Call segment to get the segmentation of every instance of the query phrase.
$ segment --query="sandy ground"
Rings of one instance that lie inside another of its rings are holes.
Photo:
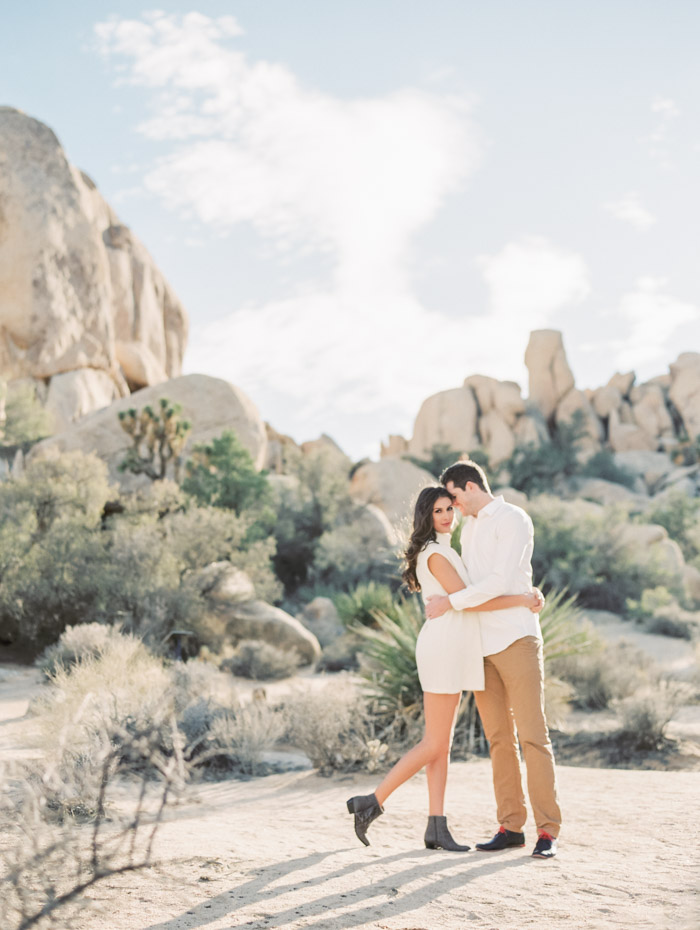
[[[700,926],[700,874],[697,846],[700,823],[700,772],[629,771],[562,767],[558,770],[565,823],[558,858],[546,863],[530,857],[535,838],[532,824],[526,825],[527,847],[493,854],[427,851],[422,844],[427,796],[424,775],[418,775],[389,800],[385,815],[370,827],[372,846],[364,849],[355,838],[344,802],[348,796],[373,790],[371,776],[321,778],[307,771],[192,786],[183,801],[170,811],[155,843],[159,867],[104,882],[91,891],[89,908],[70,920],[71,930],[224,930],[228,928],[331,930],[370,928],[381,930],[457,930],[471,925],[488,930],[522,930],[529,927],[697,930]],[[488,838],[495,828],[489,762],[454,763],[448,788],[448,815],[457,839],[469,843]],[[0,674],[0,748],[3,758],[19,756],[31,721],[23,716],[38,679],[33,670],[17,669]]]

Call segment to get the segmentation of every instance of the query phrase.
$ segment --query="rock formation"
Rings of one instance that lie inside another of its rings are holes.
[[[141,476],[119,473],[118,467],[131,443],[130,437],[120,428],[117,414],[132,407],[140,409],[148,404],[157,405],[159,398],[164,397],[181,405],[184,417],[192,423],[192,430],[186,450],[198,442],[206,442],[218,436],[226,429],[234,431],[242,444],[250,453],[257,468],[262,468],[267,456],[267,439],[265,425],[252,401],[239,389],[223,380],[204,375],[186,375],[171,380],[166,384],[145,388],[102,409],[85,416],[64,431],[38,443],[31,451],[32,456],[51,455],[54,449],[61,452],[77,449],[86,452],[94,452],[107,463],[111,480],[131,489],[150,480]]]
[[[478,449],[486,452],[493,467],[507,460],[517,446],[541,444],[577,416],[583,432],[577,448],[583,461],[602,449],[617,453],[656,453],[673,469],[668,453],[683,459],[682,446],[700,438],[700,352],[685,352],[670,367],[670,373],[636,385],[634,372],[617,373],[601,388],[583,391],[577,388],[565,354],[561,333],[550,330],[532,331],[525,355],[529,376],[529,398],[523,400],[518,384],[481,375],[468,375],[462,387],[443,391],[428,398],[420,408],[410,441],[394,434],[381,448],[382,459],[399,458],[408,454],[427,457],[434,446],[444,444],[463,457]],[[688,476],[678,474],[676,481],[688,480]]]
[[[10,107],[0,107],[0,378],[9,381],[30,377],[53,416],[57,430],[64,429],[71,421],[141,387],[153,385],[180,374],[187,333],[185,311],[140,241],[121,223],[88,176],[70,164],[54,133],[45,125]]]

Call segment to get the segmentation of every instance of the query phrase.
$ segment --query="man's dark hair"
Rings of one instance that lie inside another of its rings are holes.
[[[490,492],[488,481],[482,468],[476,462],[469,460],[454,463],[444,470],[440,478],[440,482],[444,487],[450,480],[457,488],[465,489],[467,482],[471,482],[475,484],[485,492]]]

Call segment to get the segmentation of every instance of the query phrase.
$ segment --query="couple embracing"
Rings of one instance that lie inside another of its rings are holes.
[[[416,659],[424,700],[425,736],[394,765],[372,794],[348,799],[347,808],[354,816],[356,836],[366,845],[369,825],[384,812],[383,804],[392,792],[422,768],[426,769],[429,797],[429,814],[424,845],[452,851],[467,851],[471,847],[458,844],[450,834],[444,813],[444,798],[452,737],[462,691],[473,691],[490,752],[499,829],[491,841],[475,844],[478,851],[493,851],[525,845],[524,827],[526,816],[518,743],[519,739],[527,771],[528,793],[539,835],[532,856],[546,860],[556,855],[561,820],[553,754],[544,712],[543,647],[538,615],[545,602],[540,592],[532,587],[533,525],[527,513],[491,493],[484,471],[475,463],[468,461],[453,464],[441,475],[441,486],[425,488],[416,501],[412,533],[406,550],[403,578],[410,590],[422,593],[427,617],[417,640]],[[449,545],[455,507],[464,516],[460,555]]]

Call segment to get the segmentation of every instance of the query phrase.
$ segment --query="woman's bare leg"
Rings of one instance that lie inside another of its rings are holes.
[[[425,692],[424,697],[425,729],[423,739],[402,757],[387,774],[374,793],[379,804],[383,805],[389,795],[422,768],[442,758],[444,764],[439,764],[429,775],[430,815],[441,815],[447,774],[447,765],[454,721],[461,694],[439,694]],[[432,800],[435,793],[435,804]]]
[[[458,695],[451,719],[448,740],[444,752],[425,765],[428,786],[429,802],[429,816],[442,816],[444,812],[444,802],[450,751],[461,695]],[[442,727],[444,721],[440,720],[437,726]],[[426,706],[426,716],[429,711]]]

